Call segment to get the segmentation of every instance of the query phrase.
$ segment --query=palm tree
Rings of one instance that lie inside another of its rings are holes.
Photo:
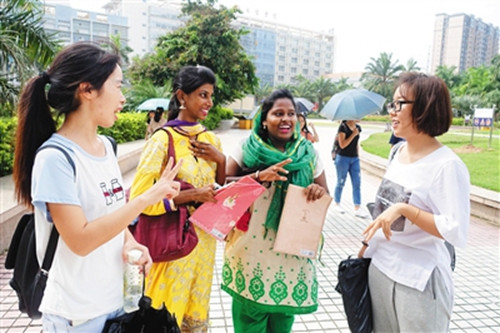
[[[126,70],[130,62],[129,55],[133,50],[130,46],[127,45],[123,46],[120,34],[115,34],[117,35],[111,35],[110,37],[110,41],[119,53],[121,58],[123,62],[123,66]]]
[[[297,84],[293,86],[292,85],[291,91],[295,98],[296,97],[300,97],[305,98],[311,100],[315,99],[314,92],[311,82],[307,80],[302,80]]]
[[[461,80],[462,80],[461,75],[455,73],[457,68],[455,67],[457,66],[450,66],[450,67],[443,65],[439,65],[436,69],[435,75],[439,77],[445,82],[448,87],[450,91],[452,90],[460,84]]]
[[[273,89],[268,83],[267,83],[263,85],[259,85],[259,86],[255,88],[254,93],[254,104],[257,105],[261,104],[264,98],[265,98],[270,95]]]
[[[369,90],[376,92],[390,100],[392,98],[392,94],[394,87],[394,83],[398,74],[404,70],[404,66],[400,65],[397,60],[393,63],[392,58],[392,53],[388,54],[384,52],[376,59],[372,57],[370,63],[365,68],[366,72],[363,73],[361,80],[364,87]]]
[[[59,47],[51,35],[47,34],[43,28],[42,23],[43,14],[40,1],[34,0],[0,0],[0,104],[13,104],[16,102],[20,84],[33,74],[49,65],[53,58]]]
[[[139,104],[148,99],[153,98],[170,98],[171,94],[170,90],[171,82],[167,82],[164,86],[155,86],[150,79],[146,79],[138,83],[134,84],[131,88],[126,90],[125,94],[126,98],[126,104],[124,108],[126,110],[134,110]]]
[[[418,66],[417,61],[412,58],[410,58],[407,62],[406,67],[405,65],[403,71],[420,71],[421,68]]]
[[[321,110],[325,101],[325,99],[329,98],[334,94],[336,89],[336,85],[330,80],[321,77],[317,79],[312,83],[312,89],[315,95],[316,100],[314,100],[318,102],[318,110]]]

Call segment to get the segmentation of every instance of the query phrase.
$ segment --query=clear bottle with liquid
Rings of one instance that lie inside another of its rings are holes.
[[[124,268],[124,311],[128,313],[135,311],[139,309],[139,301],[142,296],[143,290],[143,281],[144,277],[141,265],[137,265],[136,263],[140,258],[143,253],[139,250],[130,250],[127,254],[127,262]]]

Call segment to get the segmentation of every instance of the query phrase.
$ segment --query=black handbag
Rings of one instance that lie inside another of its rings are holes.
[[[349,327],[351,332],[360,333],[368,333],[372,331],[373,323],[372,310],[368,282],[368,270],[371,258],[351,258],[349,255],[348,259],[341,261],[338,268],[338,283],[335,289],[342,295],[344,310],[346,314]]]
[[[144,295],[145,283],[145,278],[143,278],[142,295],[138,303],[139,309],[107,320],[101,333],[135,333],[139,332],[144,333],[182,333],[177,323],[176,316],[168,311],[164,303],[160,309],[153,308],[151,304],[151,298]]]

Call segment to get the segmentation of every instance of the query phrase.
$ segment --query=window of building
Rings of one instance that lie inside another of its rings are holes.
[[[56,12],[55,7],[50,6],[46,6],[45,5],[44,10],[45,15],[48,15],[55,16]]]
[[[78,11],[77,13],[77,17],[80,19],[88,19],[86,20],[90,19],[90,16],[88,12],[86,12]]]
[[[108,17],[106,15],[98,14],[96,16],[96,21],[101,22],[108,22]]]

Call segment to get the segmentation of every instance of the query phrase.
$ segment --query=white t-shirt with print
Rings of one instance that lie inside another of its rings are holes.
[[[55,144],[63,146],[72,158],[76,168],[76,180],[72,168],[63,154],[58,149],[47,148],[40,151],[36,156],[32,174],[32,196],[35,209],[35,219],[37,243],[42,245],[36,249],[39,260],[43,258],[52,220],[46,208],[46,203],[57,203],[80,206],[89,222],[114,211],[125,204],[125,194],[120,170],[110,141],[101,136],[106,148],[106,154],[103,158],[90,155],[73,142],[57,134],[53,134],[44,144]],[[122,252],[124,240],[124,231],[86,256],[80,256],[72,252],[60,236],[40,308],[40,312],[58,315],[70,320],[87,320],[116,310],[123,306],[123,267]],[[66,223],[72,223],[69,219]]]
[[[436,227],[444,239],[456,247],[466,247],[470,216],[470,183],[468,170],[460,158],[447,147],[443,146],[414,163],[407,164],[399,163],[399,150],[389,166],[384,178],[403,187],[410,194],[409,203],[427,212],[433,213]],[[370,241],[364,257],[372,257],[371,263],[391,279],[401,284],[423,291],[433,271],[437,267],[441,272],[449,291],[453,294],[452,272],[450,266],[450,255],[442,239],[432,235],[416,226],[410,220],[405,219],[402,231],[392,230],[392,236],[388,242],[380,228]]]

